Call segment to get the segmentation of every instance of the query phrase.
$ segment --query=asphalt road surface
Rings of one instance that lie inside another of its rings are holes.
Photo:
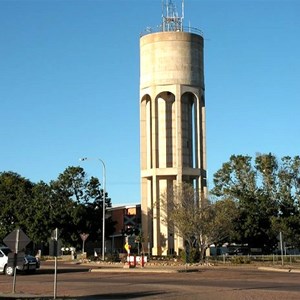
[[[210,267],[201,268],[196,272],[166,273],[152,272],[150,268],[148,273],[147,268],[141,273],[134,269],[125,271],[121,269],[115,270],[109,269],[98,272],[90,272],[88,266],[64,265],[59,267],[57,276],[56,299],[192,299],[215,300],[253,299],[278,300],[300,299],[300,273],[278,272],[262,271],[252,267],[230,267],[226,268]],[[41,269],[35,274],[24,275],[20,274],[16,278],[15,293],[12,293],[13,278],[0,274],[0,297],[7,299],[11,297],[19,299],[54,299],[54,278],[53,269],[50,265]]]

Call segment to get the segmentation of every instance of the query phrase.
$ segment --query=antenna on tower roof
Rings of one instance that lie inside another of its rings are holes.
[[[181,16],[179,16],[176,8],[176,4],[171,0],[162,0],[162,22],[163,20],[162,27],[162,31],[183,31],[184,8],[184,0],[181,0]]]

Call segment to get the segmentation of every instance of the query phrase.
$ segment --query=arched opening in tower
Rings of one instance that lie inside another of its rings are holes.
[[[195,168],[199,167],[197,155],[198,151],[199,131],[199,117],[197,109],[197,97],[193,93],[187,92],[182,95],[181,100],[181,109],[182,107],[181,116],[182,138],[182,151],[183,167]]]
[[[141,145],[141,168],[144,169],[148,169],[152,168],[153,163],[152,156],[152,117],[151,119],[152,112],[151,97],[147,94],[142,97],[141,101],[140,122],[140,131],[141,135],[140,139]]]
[[[174,148],[176,144],[175,127],[175,95],[170,92],[163,92],[158,95],[156,99],[157,103],[156,107],[157,111],[156,113],[157,119],[157,143],[157,155],[156,168],[167,168],[175,166],[176,153]]]

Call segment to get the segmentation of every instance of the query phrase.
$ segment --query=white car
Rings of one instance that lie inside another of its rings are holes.
[[[14,269],[12,265],[8,264],[9,254],[13,252],[7,247],[0,247],[0,272],[1,272],[7,275],[12,276],[14,273]],[[28,272],[37,270],[40,266],[40,263],[38,259],[30,255],[25,255],[24,258],[23,262],[17,264],[17,270]]]

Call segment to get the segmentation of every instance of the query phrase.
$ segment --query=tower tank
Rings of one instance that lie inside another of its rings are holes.
[[[185,182],[192,184],[198,192],[199,204],[206,194],[206,164],[205,121],[204,74],[203,36],[200,31],[191,30],[185,31],[182,25],[183,17],[179,18],[173,9],[171,16],[170,11],[171,1],[167,1],[168,13],[163,17],[162,32],[151,32],[141,36],[140,41],[140,147],[142,227],[145,240],[145,246],[152,255],[168,255],[177,253],[184,248],[182,238],[176,234],[175,230],[165,222],[167,212],[160,210],[160,196],[169,189]]]
[[[186,85],[204,88],[203,55],[203,36],[188,32],[170,32],[159,32],[146,35],[141,37],[140,42],[140,88],[143,89],[153,86],[168,85],[172,85],[176,84],[181,85]]]

